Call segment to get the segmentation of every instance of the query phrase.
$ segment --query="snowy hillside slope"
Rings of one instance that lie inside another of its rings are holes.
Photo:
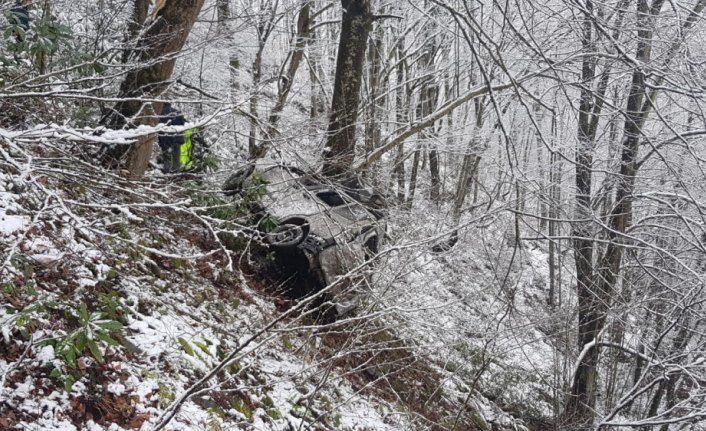
[[[130,182],[63,152],[61,143],[45,142],[41,149],[18,143],[3,142],[0,170],[2,290],[0,313],[0,429],[59,430],[181,429],[328,430],[520,429],[524,428],[471,385],[467,367],[451,367],[448,347],[458,349],[441,330],[419,334],[444,321],[433,316],[450,298],[397,295],[398,304],[386,304],[389,284],[384,279],[395,276],[387,263],[404,255],[391,250],[383,251],[375,268],[377,282],[368,305],[356,316],[336,322],[319,322],[308,308],[279,292],[266,249],[252,240],[238,203],[223,201],[217,185],[195,176],[168,179],[154,172],[143,182]],[[429,267],[442,264],[421,254],[413,273],[433,274]],[[422,308],[426,314],[405,313],[401,307],[432,299]],[[447,325],[469,324],[471,318],[457,314]],[[404,284],[414,289],[424,278],[411,275]],[[415,325],[414,316],[426,319],[424,325]]]
[[[570,324],[575,300],[569,295],[568,282],[562,290],[563,296],[560,307],[547,306],[548,291],[547,256],[542,249],[531,243],[525,243],[516,248],[515,241],[507,232],[512,231],[512,221],[501,211],[487,213],[467,222],[467,227],[461,230],[459,241],[451,251],[441,254],[429,252],[436,236],[433,226],[439,226],[432,212],[419,209],[413,215],[395,214],[390,219],[396,220],[398,236],[406,239],[392,246],[400,249],[387,258],[384,267],[398,270],[383,272],[376,281],[382,303],[395,310],[394,319],[403,334],[419,342],[425,355],[434,358],[449,376],[467,382],[495,404],[523,419],[538,429],[543,429],[555,411],[553,387],[567,385],[559,371],[567,366],[564,350],[571,341]],[[426,229],[409,229],[423,225]],[[437,233],[443,233],[445,228],[439,227]]]

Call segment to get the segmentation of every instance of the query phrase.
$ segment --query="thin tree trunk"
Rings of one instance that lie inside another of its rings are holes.
[[[369,46],[367,51],[368,61],[368,80],[369,92],[365,139],[365,150],[366,156],[376,149],[380,144],[383,123],[381,117],[383,111],[386,103],[385,93],[382,89],[382,60],[383,42],[382,25],[377,25],[373,31],[369,41]],[[363,174],[372,181],[373,185],[378,181],[379,176],[376,172],[378,169],[377,165],[373,164]]]
[[[268,10],[261,16],[256,28],[257,38],[257,49],[254,61],[252,67],[252,82],[251,93],[249,102],[250,118],[250,127],[248,145],[249,157],[253,159],[258,157],[260,147],[257,143],[258,131],[260,126],[260,122],[258,110],[260,91],[259,87],[261,82],[262,74],[262,58],[264,49],[269,38],[276,25],[276,14],[279,2],[275,1],[274,3],[267,3]]]
[[[230,0],[216,0],[217,17],[219,28],[225,28],[225,24],[230,18]]]
[[[308,47],[309,45],[308,56],[308,64],[310,87],[310,118],[313,120],[317,118],[321,103],[318,96],[320,83],[319,80],[319,76],[317,72],[318,62],[318,53],[312,48],[315,44],[317,37],[315,29],[312,29],[309,34]]]
[[[249,102],[250,124],[250,128],[248,140],[248,149],[250,159],[258,158],[259,148],[257,144],[257,134],[260,121],[259,120],[258,110],[259,98],[259,87],[261,79],[262,69],[262,55],[265,45],[265,41],[259,38],[258,43],[258,47],[252,67],[252,82],[251,93]]]
[[[396,70],[396,84],[397,86],[395,96],[396,128],[408,122],[407,116],[408,108],[405,105],[405,88],[409,87],[405,82],[405,67],[406,63],[403,59],[405,50],[404,45],[404,35],[400,35],[396,50],[396,54],[398,63]],[[403,204],[406,199],[404,146],[400,145],[397,150],[393,171],[397,179],[397,198],[399,203]]]
[[[666,406],[665,404],[666,409],[672,409],[676,404],[675,388],[678,377],[674,376],[670,376],[666,385],[665,391],[666,397]],[[669,424],[665,424],[660,427],[660,431],[669,431]]]
[[[429,168],[431,180],[430,195],[430,199],[434,204],[438,204],[440,199],[440,178],[438,153],[435,147],[436,143],[436,130],[433,122],[428,128],[420,132],[420,136],[425,146],[429,147],[428,153],[424,153],[424,159],[422,165],[422,169],[426,168],[427,155],[429,159]],[[426,118],[433,113],[437,103],[438,95],[438,83],[434,81],[432,77],[426,77],[423,82],[420,91],[417,113],[417,118]],[[433,24],[426,24],[427,41],[426,46],[419,62],[421,70],[424,74],[433,75],[434,69],[434,56],[436,52],[436,47],[432,36]]]
[[[545,162],[544,158],[542,137],[540,131],[535,130],[535,143],[537,154],[537,159],[539,191],[537,202],[537,211],[539,215],[538,231],[543,234],[547,228],[548,204],[548,200],[546,182]],[[534,109],[534,116],[535,114],[537,124],[541,126],[543,122],[543,111],[540,104],[535,104]]]
[[[407,210],[411,210],[413,205],[414,197],[416,191],[418,172],[420,160],[420,154],[421,150],[418,148],[414,151],[410,177],[409,191],[406,202],[406,206]]]
[[[524,137],[522,146],[523,152],[522,164],[526,172],[529,168],[530,156],[530,151],[533,145],[532,144],[533,141],[531,133],[526,133]],[[518,199],[517,206],[518,213],[515,214],[519,215],[519,212],[524,212],[526,207],[526,202],[527,190],[519,179],[515,179],[517,189],[519,192],[517,195]],[[513,137],[513,142],[517,142],[517,136],[520,133],[515,133]]]
[[[482,156],[478,155],[478,135],[483,125],[484,105],[482,100],[474,100],[475,114],[475,119],[474,128],[464,156],[458,179],[454,201],[453,214],[453,219],[455,224],[459,223],[463,206],[471,186],[475,178],[477,169]]]
[[[433,203],[437,205],[440,203],[441,193],[441,179],[439,165],[439,159],[438,152],[435,148],[431,148],[429,152],[429,163],[431,182],[430,199]]]
[[[285,106],[295,77],[304,55],[304,50],[309,39],[310,29],[310,16],[311,2],[308,2],[303,5],[298,17],[297,24],[297,33],[286,72],[280,76],[277,97],[275,104],[272,109],[269,116],[266,135],[266,139],[261,146],[256,146],[255,150],[251,153],[251,157],[256,158],[261,158],[265,156],[271,146],[273,141],[278,136],[277,127],[281,113]]]
[[[559,215],[560,195],[560,177],[558,165],[558,156],[554,148],[550,154],[549,175],[548,229],[549,243],[549,253],[548,257],[549,275],[549,289],[547,301],[548,305],[553,309],[556,305],[557,292],[561,288],[558,279],[558,254],[561,252],[558,249],[558,238],[557,220]],[[551,130],[553,149],[558,140],[556,136],[556,113],[553,113],[551,120]]]

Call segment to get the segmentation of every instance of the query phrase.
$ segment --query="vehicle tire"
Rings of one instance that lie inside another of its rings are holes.
[[[267,240],[271,247],[280,250],[288,250],[293,249],[304,240],[306,236],[304,226],[292,223],[284,223],[279,225],[271,232],[267,234]]]

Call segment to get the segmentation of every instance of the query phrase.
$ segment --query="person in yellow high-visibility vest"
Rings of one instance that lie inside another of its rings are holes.
[[[184,131],[184,143],[180,147],[180,169],[191,169],[193,166],[192,160],[193,152],[193,144],[192,139],[193,135],[197,132],[197,129],[193,128]]]
[[[192,168],[193,164],[192,160],[193,146],[192,139],[197,129],[187,129],[186,131],[175,133],[160,133],[158,137],[158,143],[162,151],[163,161],[163,171],[166,173],[179,171]],[[160,122],[171,126],[184,126],[186,122],[182,114],[172,107],[170,103],[164,103],[160,118]]]

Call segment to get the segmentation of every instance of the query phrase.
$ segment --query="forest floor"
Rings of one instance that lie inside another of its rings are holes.
[[[215,179],[165,177],[152,172],[144,182],[135,183],[60,153],[47,154],[32,147],[0,144],[5,162],[0,165],[0,242],[3,246],[0,277],[0,429],[51,430],[107,430],[138,429],[211,430],[231,429],[280,430],[540,429],[552,415],[553,370],[559,360],[552,345],[560,339],[559,325],[565,317],[542,305],[546,294],[545,255],[541,249],[507,247],[500,220],[487,220],[464,233],[454,253],[434,254],[423,242],[430,232],[406,227],[414,216],[418,226],[434,226],[435,220],[419,220],[420,215],[391,211],[391,238],[371,270],[373,286],[369,299],[355,316],[328,323],[283,291],[289,284],[273,267],[268,251],[240,221],[238,202],[223,201]]]

